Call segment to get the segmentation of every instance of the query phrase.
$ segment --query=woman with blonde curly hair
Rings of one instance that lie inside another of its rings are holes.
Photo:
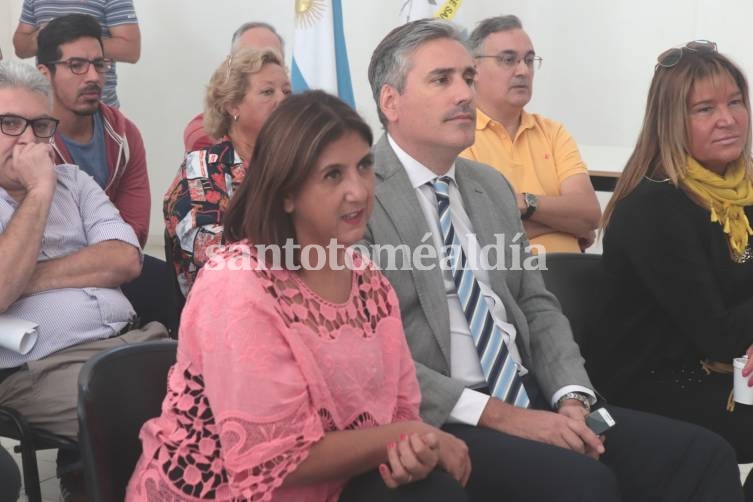
[[[232,53],[215,71],[206,90],[204,117],[204,129],[219,142],[209,148],[190,152],[186,156],[174,180],[165,195],[163,208],[166,230],[166,255],[173,265],[182,295],[187,295],[198,271],[207,260],[207,251],[222,240],[222,217],[235,190],[244,179],[259,131],[269,115],[290,93],[290,83],[280,55],[269,49],[244,48]]]

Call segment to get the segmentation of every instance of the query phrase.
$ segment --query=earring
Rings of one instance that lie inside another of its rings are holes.
[[[294,207],[292,200],[286,197],[283,201],[283,211],[288,214],[292,214]]]
[[[239,116],[240,115],[236,114],[234,115],[233,116],[233,120],[236,121],[238,120]]]

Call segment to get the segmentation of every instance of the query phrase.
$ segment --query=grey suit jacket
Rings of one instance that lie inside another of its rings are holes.
[[[561,312],[557,300],[546,290],[539,271],[489,269],[490,285],[505,305],[508,319],[517,329],[517,345],[524,364],[534,376],[547,402],[558,389],[571,384],[592,388],[578,346],[574,341],[568,321]],[[448,304],[440,271],[438,265],[431,270],[400,270],[411,265],[398,257],[395,270],[385,270],[387,264],[372,256],[381,267],[397,292],[407,339],[415,361],[422,393],[421,414],[424,420],[435,425],[443,424],[463,391],[463,384],[450,378],[450,332]],[[411,255],[429,229],[415,192],[403,167],[384,135],[374,147],[377,183],[375,191],[375,206],[365,237],[366,245],[407,245]],[[504,237],[504,268],[511,268],[513,263],[511,242],[516,234],[523,231],[514,193],[506,179],[491,167],[459,157],[456,162],[456,180],[480,246],[494,243],[497,235]],[[522,245],[520,266],[527,255],[522,250],[529,244],[524,235],[516,242]],[[496,264],[501,258],[492,253],[489,261]]]

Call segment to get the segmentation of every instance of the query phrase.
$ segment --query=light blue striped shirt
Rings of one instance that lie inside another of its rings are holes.
[[[20,19],[21,23],[39,27],[58,17],[68,14],[87,14],[92,16],[101,24],[103,37],[110,37],[110,28],[121,25],[138,23],[133,0],[24,0]],[[106,74],[105,86],[103,90],[102,101],[108,105],[118,107],[119,103],[116,92],[117,77],[114,65]]]
[[[111,337],[120,331],[135,315],[134,309],[119,288],[67,288],[47,291],[19,298],[4,314],[39,324],[37,344],[26,356],[0,348],[0,368],[17,367],[31,360],[37,360],[65,348],[89,341]],[[134,230],[122,218],[107,196],[90,176],[71,165],[58,165],[56,169],[58,179],[41,245],[39,262],[69,255],[85,247],[107,240],[120,240],[140,249]],[[18,205],[4,189],[0,187],[0,235],[5,231]]]

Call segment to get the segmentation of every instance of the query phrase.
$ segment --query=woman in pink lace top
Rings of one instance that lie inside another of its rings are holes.
[[[144,450],[127,489],[127,501],[359,501],[466,500],[463,486],[470,475],[470,462],[463,442],[419,420],[420,395],[413,362],[405,340],[396,295],[386,279],[366,258],[344,249],[361,239],[373,205],[372,138],[369,128],[355,112],[335,97],[316,91],[290,97],[271,115],[259,135],[247,177],[231,203],[224,221],[226,240],[233,243],[216,253],[199,274],[183,313],[176,364],[171,370],[161,416],[147,422],[140,433]]]

